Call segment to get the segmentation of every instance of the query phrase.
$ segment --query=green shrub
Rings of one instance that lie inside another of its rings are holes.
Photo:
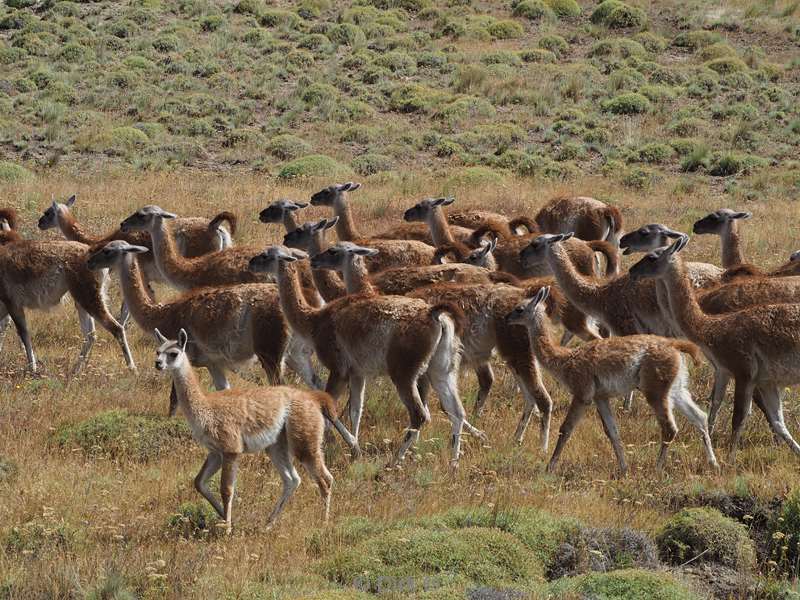
[[[290,134],[281,134],[270,139],[267,145],[267,150],[274,156],[283,160],[291,160],[307,154],[311,152],[312,148],[310,144],[298,137]]]
[[[709,174],[716,176],[729,176],[741,173],[746,173],[758,168],[766,166],[767,161],[756,156],[739,154],[731,152],[727,152],[713,157],[709,170]]]
[[[646,14],[640,8],[630,6],[618,0],[605,0],[599,4],[592,14],[590,18],[593,23],[602,24],[610,28],[618,29],[635,27],[640,28],[644,26],[646,22]]]
[[[37,0],[5,0],[5,4],[10,8],[21,9],[33,7],[37,2]]]
[[[581,13],[581,8],[575,0],[544,0],[547,4],[558,17],[578,17]]]
[[[555,55],[559,57],[566,53],[569,49],[569,45],[563,37],[553,34],[540,37],[538,44],[539,48],[551,51]]]
[[[403,76],[409,76],[416,73],[416,60],[404,52],[400,51],[392,51],[380,55],[375,60],[376,65],[387,69],[394,73]]]
[[[690,559],[702,562],[717,563],[741,571],[751,572],[755,567],[755,549],[745,526],[724,516],[718,510],[709,508],[688,508],[682,510],[667,521],[655,538],[662,560],[671,564],[682,564]]]
[[[311,155],[296,159],[284,164],[279,171],[277,175],[278,179],[290,179],[308,177],[322,177],[337,178],[352,174],[352,171],[348,167],[325,155]]]
[[[263,0],[241,0],[234,6],[234,12],[242,14],[247,14],[255,16],[261,15],[265,9],[265,5]]]
[[[185,538],[194,538],[205,539],[216,536],[223,532],[224,528],[218,526],[220,519],[213,507],[205,500],[195,502],[188,502],[181,504],[176,513],[170,516],[167,521],[167,528],[172,532]]]
[[[725,42],[719,42],[703,47],[699,53],[699,59],[702,61],[710,61],[719,58],[732,57],[736,57],[738,56],[735,49]]]
[[[644,190],[651,187],[660,179],[657,173],[649,169],[639,167],[635,167],[627,170],[623,175],[622,182],[627,187],[640,190]]]
[[[537,20],[554,16],[554,14],[547,3],[543,0],[522,0],[513,6],[512,14],[517,17],[526,18],[530,20]]]
[[[641,114],[650,111],[650,101],[642,95],[634,92],[622,94],[602,103],[603,110],[615,114]]]
[[[524,29],[520,23],[512,20],[500,20],[491,24],[487,29],[488,33],[495,39],[515,39],[524,36]]]
[[[368,153],[354,159],[351,164],[354,170],[359,174],[365,176],[373,175],[379,172],[388,171],[394,169],[394,162],[390,157],[376,153]]]
[[[320,572],[331,581],[349,585],[355,580],[361,581],[373,592],[377,591],[378,580],[382,577],[418,577],[441,578],[442,584],[450,583],[453,578],[464,579],[479,585],[500,586],[516,583],[524,584],[540,577],[541,567],[532,553],[511,534],[491,528],[469,527],[452,530],[440,530],[414,526],[376,534],[353,547],[334,552],[320,564]]]
[[[638,149],[638,157],[639,161],[649,163],[663,163],[670,159],[674,153],[674,151],[672,147],[666,144],[657,142],[653,142],[645,145]]]
[[[22,181],[30,178],[34,175],[25,168],[20,165],[15,164],[8,161],[0,161],[0,182],[9,183],[13,183]]]
[[[770,536],[770,557],[775,561],[782,571],[790,573],[796,577],[800,558],[800,488],[794,488],[783,502],[778,512],[769,524]]]
[[[525,63],[555,63],[557,60],[556,55],[551,51],[539,48],[534,49],[527,49],[519,52],[519,56]]]
[[[496,51],[485,53],[481,56],[481,62],[487,65],[499,65],[497,64],[506,65],[517,66],[521,65],[521,60],[517,54],[510,51],[499,50]]]
[[[633,39],[644,47],[647,51],[655,54],[659,54],[665,50],[668,42],[662,37],[652,32],[645,31],[637,34]]]
[[[709,147],[702,143],[698,143],[687,153],[681,161],[681,170],[685,172],[693,172],[698,170],[701,168],[707,168],[710,162],[710,152]]]
[[[728,57],[724,58],[719,58],[706,62],[704,66],[721,75],[729,74],[748,70],[747,69],[747,65],[740,59],[735,57]]]
[[[408,84],[402,84],[396,87],[391,91],[389,99],[389,107],[395,111],[405,113],[423,112],[432,108],[435,102],[441,98],[441,94],[420,84],[410,83]]]
[[[669,574],[634,569],[613,571],[609,573],[594,573],[561,579],[552,583],[549,590],[551,598],[590,598],[594,600],[699,600],[699,596],[695,595],[688,587]]]
[[[354,47],[366,44],[366,36],[359,26],[349,23],[340,23],[330,28],[326,34],[329,39],[336,44]]]
[[[89,457],[100,456],[117,459],[124,458],[145,462],[159,458],[191,437],[187,424],[182,420],[150,415],[133,415],[124,410],[111,410],[96,414],[82,422],[62,424],[53,435],[54,441],[64,449],[80,448]]]
[[[673,40],[672,45],[677,47],[684,48],[693,52],[699,49],[722,41],[722,36],[717,32],[705,30],[694,30],[696,31],[684,32],[676,36]]]

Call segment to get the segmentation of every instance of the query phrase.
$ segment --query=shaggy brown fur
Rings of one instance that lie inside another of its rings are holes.
[[[340,241],[351,241],[360,245],[369,246],[381,251],[367,262],[367,266],[370,272],[377,272],[389,268],[404,266],[427,265],[432,263],[435,248],[428,244],[417,240],[403,239],[380,239],[366,238],[358,233],[349,204],[347,193],[358,189],[360,184],[350,182],[343,184],[330,186],[312,195],[310,203],[314,206],[325,206],[333,208],[335,214],[338,218],[336,225],[337,235]]]
[[[84,344],[73,372],[77,372],[83,365],[93,346],[95,338],[95,319],[114,336],[121,348],[125,361],[129,368],[136,369],[129,349],[124,329],[111,315],[106,307],[103,288],[105,277],[99,278],[87,268],[86,260],[89,249],[85,244],[66,241],[27,241],[23,240],[0,246],[0,321],[10,314],[25,349],[29,367],[35,371],[37,366],[24,309],[47,309],[56,306],[64,295],[69,292],[76,304],[84,337]]]
[[[630,269],[633,277],[660,281],[665,286],[673,316],[687,338],[700,346],[706,356],[714,366],[735,379],[734,407],[730,448],[733,461],[745,420],[749,413],[755,389],[760,392],[761,406],[774,432],[784,440],[796,454],[800,454],[800,448],[786,428],[783,418],[781,395],[783,387],[800,383],[800,365],[797,360],[800,350],[800,304],[780,304],[760,305],[730,313],[715,315],[707,315],[698,303],[679,252],[689,240],[686,236],[668,248],[657,250],[647,255]]]
[[[15,209],[11,208],[0,208],[0,245],[21,241],[23,240],[22,236],[16,230],[18,223],[17,213]]]
[[[325,465],[322,447],[326,420],[332,423],[349,443],[351,437],[337,417],[334,400],[327,393],[288,387],[260,387],[204,393],[185,353],[189,335],[181,328],[177,341],[168,340],[157,328],[155,333],[158,344],[156,368],[170,371],[178,405],[188,422],[195,440],[208,451],[208,455],[194,482],[196,489],[226,522],[226,531],[230,534],[232,526],[232,503],[235,490],[238,463],[242,454],[266,451],[283,482],[283,493],[266,522],[268,526],[274,522],[300,483],[300,478],[292,463],[296,457],[316,482],[324,504],[324,521],[328,520],[333,479]],[[207,486],[209,480],[220,468],[222,472],[220,482],[221,503],[212,495]]]
[[[13,230],[17,230],[19,222],[18,218],[18,214],[16,210],[12,207],[7,207],[5,208],[0,208],[0,219],[5,221],[8,226],[8,229]]]
[[[510,237],[515,234],[515,228],[511,226],[511,221],[505,216],[495,212],[479,210],[465,210],[467,211],[450,212],[447,216],[447,220],[449,224],[463,227],[469,229],[476,229],[482,226],[487,225],[491,226],[494,230],[500,232],[505,237]]]
[[[697,299],[704,312],[711,314],[717,314],[736,311],[742,308],[764,304],[779,304],[800,302],[800,277],[780,277],[776,278],[762,277],[740,278],[713,288],[700,290],[697,294]]]
[[[612,396],[628,393],[636,387],[643,392],[661,427],[661,448],[657,462],[657,470],[663,468],[669,446],[678,432],[672,411],[674,403],[701,432],[708,459],[714,467],[718,467],[708,432],[706,415],[694,402],[688,389],[688,372],[679,352],[687,352],[694,358],[699,358],[699,353],[694,345],[688,342],[649,335],[642,335],[596,340],[574,348],[566,348],[555,345],[551,339],[544,306],[549,290],[545,286],[531,302],[520,305],[508,315],[508,323],[525,325],[537,360],[572,393],[572,402],[560,430],[558,441],[547,470],[553,471],[571,434],[589,406],[594,402],[616,455],[620,470],[624,474],[627,470],[624,452],[609,401]]]
[[[89,267],[93,269],[114,268],[119,275],[123,293],[136,323],[147,333],[157,328],[167,335],[175,338],[181,328],[186,328],[193,340],[188,349],[193,363],[208,369],[218,390],[229,387],[225,371],[235,369],[256,356],[271,382],[280,383],[283,359],[311,385],[314,378],[308,358],[302,356],[302,350],[287,354],[289,343],[289,331],[280,308],[277,287],[273,284],[262,283],[199,289],[168,302],[154,303],[145,290],[136,258],[147,251],[144,247],[133,246],[123,241],[114,241],[93,253],[89,260]],[[170,413],[175,409],[173,395]]]
[[[623,222],[621,214],[616,207],[608,205],[593,198],[579,196],[575,197],[567,196],[552,198],[536,215],[535,221],[541,233],[565,233],[574,232],[577,237],[584,240],[605,240],[617,245],[622,231]]]
[[[336,399],[349,379],[350,391],[350,414],[354,437],[358,438],[366,378],[388,374],[409,414],[409,426],[395,460],[402,460],[407,450],[418,439],[419,429],[431,419],[428,410],[421,400],[417,387],[420,376],[426,375],[435,389],[452,424],[453,462],[457,461],[460,449],[460,436],[463,426],[476,435],[480,433],[466,422],[456,386],[459,352],[455,329],[458,313],[447,307],[431,307],[421,300],[396,296],[378,297],[368,294],[357,294],[334,300],[320,309],[311,308],[303,299],[294,263],[306,254],[280,246],[273,246],[251,260],[251,269],[260,272],[268,271],[277,274],[282,309],[295,333],[315,348],[320,361],[331,371],[326,390]]]

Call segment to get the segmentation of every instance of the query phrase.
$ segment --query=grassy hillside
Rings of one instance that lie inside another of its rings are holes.
[[[460,0],[302,0],[297,2],[153,0],[117,2],[6,0],[0,7],[0,158],[31,169],[59,164],[93,170],[112,162],[143,170],[189,166],[213,170],[256,169],[275,176],[368,174],[413,169],[448,170],[462,165],[507,170],[524,177],[570,179],[586,173],[607,175],[627,186],[646,189],[662,184],[665,173],[708,175],[716,188],[756,197],[772,191],[799,193],[800,102],[800,11],[796,2],[751,0],[577,3],[573,0],[513,0],[509,3]],[[11,179],[20,174],[4,164],[0,177]]]

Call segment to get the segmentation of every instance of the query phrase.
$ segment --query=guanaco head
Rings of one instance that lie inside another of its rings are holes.
[[[149,230],[156,226],[160,226],[161,219],[174,219],[177,215],[170,213],[155,205],[148,205],[141,208],[125,219],[120,225],[121,232],[128,232],[138,230]]]
[[[248,268],[251,272],[258,273],[269,273],[276,274],[280,263],[283,262],[289,263],[308,258],[308,254],[300,250],[288,248],[280,245],[274,245],[269,247],[261,253],[251,258],[248,264]]]
[[[142,246],[132,245],[123,240],[115,240],[110,242],[101,248],[97,249],[90,253],[87,263],[90,270],[98,270],[112,267],[125,257],[136,254],[148,252],[148,248]]]
[[[525,247],[520,252],[520,260],[523,266],[527,268],[541,264],[546,261],[547,253],[551,245],[572,238],[575,234],[571,232],[564,234],[543,234],[535,238]]]
[[[463,262],[472,265],[491,269],[494,262],[492,259],[492,254],[497,246],[498,238],[493,236],[490,240],[482,240],[480,247],[472,250],[464,257]]]
[[[646,255],[638,262],[630,268],[629,275],[632,280],[638,280],[644,278],[657,278],[661,277],[666,273],[671,262],[676,261],[676,255],[687,245],[689,238],[687,234],[678,239],[671,245],[667,247],[654,250]]]
[[[749,219],[753,214],[749,212],[737,212],[727,208],[723,208],[709,214],[694,223],[693,228],[693,233],[698,234],[710,234],[721,235],[736,221],[742,219]]]
[[[293,212],[308,206],[309,203],[297,202],[287,199],[279,199],[262,210],[259,214],[259,220],[263,223],[283,223],[284,215],[288,212]]]
[[[311,267],[315,269],[324,269],[333,270],[343,273],[356,259],[356,257],[364,257],[377,255],[380,250],[359,246],[351,242],[340,242],[321,253],[316,255],[311,258]]]
[[[284,236],[284,246],[308,251],[313,247],[323,248],[324,244],[324,237],[327,230],[335,226],[339,219],[336,215],[335,217],[312,222],[307,222]],[[316,237],[316,244],[313,243]]]
[[[156,352],[155,368],[160,371],[180,369],[186,359],[186,348],[188,341],[188,335],[185,329],[181,329],[178,336],[178,340],[170,340],[165,336],[156,328],[154,331],[154,336],[159,346]]]
[[[429,198],[422,200],[412,207],[406,210],[403,217],[406,222],[426,222],[440,207],[452,204],[456,199],[452,197],[443,197],[441,198]]]
[[[333,185],[323,189],[317,192],[311,196],[310,201],[312,206],[324,206],[333,207],[338,203],[343,202],[346,197],[346,193],[350,191],[355,191],[361,187],[361,183],[348,182],[343,184]]]
[[[550,295],[550,286],[541,287],[533,298],[520,304],[507,315],[506,322],[512,325],[516,324],[527,326],[536,326],[545,318],[547,309],[546,302]]]
[[[654,223],[645,225],[620,237],[620,248],[624,249],[623,255],[627,255],[638,252],[649,252],[653,250],[667,246],[674,240],[679,238],[686,234],[672,230],[663,224]]]
[[[51,205],[42,214],[38,221],[38,229],[45,230],[58,227],[58,216],[65,212],[69,212],[69,208],[73,206],[77,198],[75,194],[73,194],[63,203],[53,200]]]

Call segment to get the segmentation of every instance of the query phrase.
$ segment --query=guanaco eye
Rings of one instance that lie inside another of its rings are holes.
[[[175,358],[180,354],[176,351],[172,351],[168,353],[170,357]]]

